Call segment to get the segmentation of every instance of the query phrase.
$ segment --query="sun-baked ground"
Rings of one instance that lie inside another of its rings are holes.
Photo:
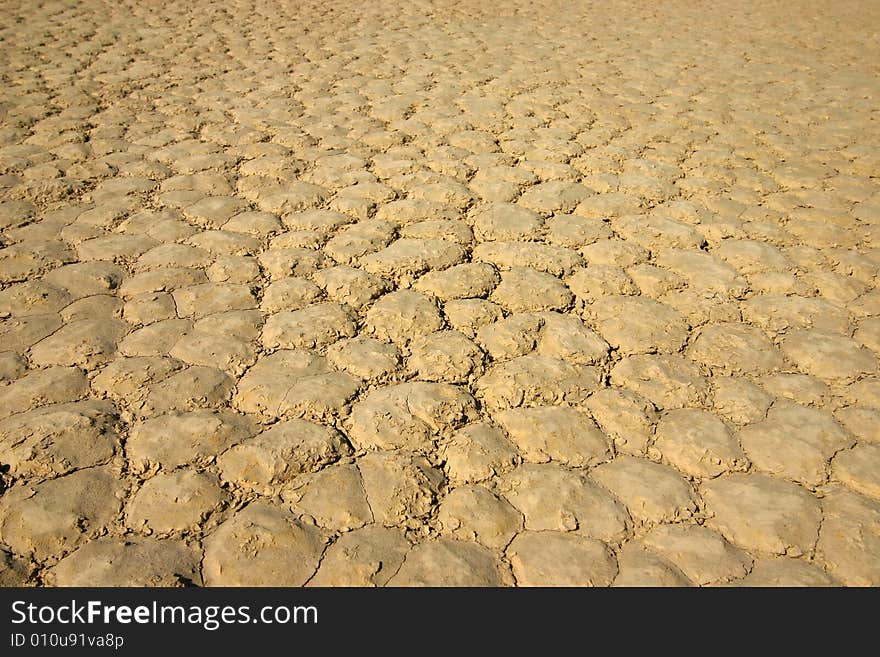
[[[6,2],[0,10],[0,378],[0,584],[87,585],[551,585],[880,584],[880,169],[877,2],[605,2],[155,2]]]

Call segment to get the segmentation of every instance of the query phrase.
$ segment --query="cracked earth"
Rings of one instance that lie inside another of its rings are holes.
[[[0,583],[7,585],[880,585],[880,135],[878,131],[878,5],[866,1],[811,2],[795,11],[785,2],[685,3],[456,2],[358,3],[89,2],[4,3],[0,11],[0,464]]]

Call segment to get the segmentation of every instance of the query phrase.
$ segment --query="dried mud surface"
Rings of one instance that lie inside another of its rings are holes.
[[[868,2],[742,2],[725,9],[713,3],[560,2],[252,3],[6,2],[0,10],[0,463],[0,585],[879,585],[880,575],[880,144],[878,137],[878,5]]]

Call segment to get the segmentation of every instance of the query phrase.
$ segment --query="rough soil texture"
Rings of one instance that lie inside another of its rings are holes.
[[[710,2],[208,2],[5,2],[0,10],[0,477],[0,585],[880,585],[880,255],[879,6],[871,2],[740,2],[725,8]]]

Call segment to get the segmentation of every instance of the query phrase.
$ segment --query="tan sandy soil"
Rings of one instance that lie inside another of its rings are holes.
[[[5,2],[0,9],[0,351],[0,583],[7,585],[424,585],[880,585],[880,137],[878,127],[880,5],[874,2],[524,2],[92,2]]]

